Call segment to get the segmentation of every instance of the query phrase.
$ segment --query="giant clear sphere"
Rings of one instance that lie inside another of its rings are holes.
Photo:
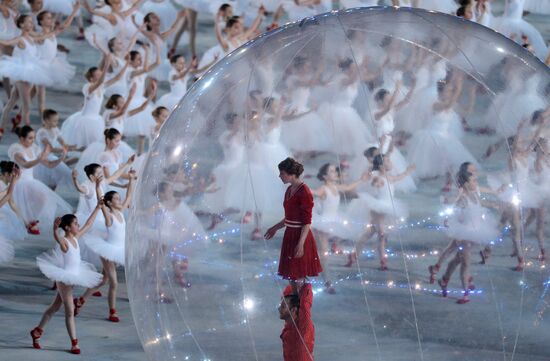
[[[367,8],[329,13],[290,24],[263,35],[232,52],[194,84],[163,127],[150,152],[138,186],[127,239],[126,273],[133,316],[144,348],[150,360],[282,360],[281,331],[284,325],[277,308],[287,282],[277,275],[283,229],[268,241],[262,237],[267,229],[284,218],[283,199],[287,186],[279,178],[278,163],[290,155],[305,166],[302,178],[314,193],[312,227],[324,272],[311,278],[314,294],[312,317],[315,327],[315,360],[549,360],[549,272],[545,262],[549,231],[544,212],[550,202],[549,119],[550,70],[525,49],[488,28],[455,17],[409,8]]]

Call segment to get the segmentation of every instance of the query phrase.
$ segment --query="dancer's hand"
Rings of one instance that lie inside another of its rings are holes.
[[[264,239],[268,240],[272,238],[276,234],[277,230],[276,228],[272,227],[268,229],[264,235]]]
[[[54,222],[54,226],[56,229],[59,228],[59,227],[61,223],[61,217],[57,217]]]
[[[304,254],[304,245],[300,243],[296,246],[295,251],[295,258],[301,258]]]
[[[135,160],[136,156],[134,153],[133,155],[129,157],[126,163],[129,165],[131,165]]]

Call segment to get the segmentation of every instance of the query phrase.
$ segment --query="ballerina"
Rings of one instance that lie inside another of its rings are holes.
[[[70,26],[80,7],[80,2],[76,1],[73,6],[73,10],[71,14],[60,26],[56,28],[55,20],[51,13],[47,11],[40,12],[37,16],[37,21],[45,38],[43,42],[39,42],[38,48],[39,58],[46,66],[48,72],[54,80],[54,85],[66,85],[74,77],[76,68],[67,62],[66,57],[60,55],[57,49],[58,45],[57,36],[66,30]],[[39,112],[41,115],[45,108],[46,96],[46,90],[45,86],[37,86],[38,106]]]
[[[85,239],[86,245],[94,252],[100,256],[103,267],[104,276],[100,283],[89,288],[79,297],[74,299],[75,315],[79,314],[81,309],[89,297],[107,283],[109,283],[108,299],[109,311],[109,315],[108,320],[112,322],[120,322],[116,309],[116,294],[118,286],[118,282],[116,268],[117,265],[124,265],[125,247],[125,231],[126,223],[123,211],[129,207],[133,195],[135,175],[135,171],[130,170],[129,174],[130,178],[126,197],[123,201],[116,191],[110,191],[106,193],[103,198],[103,202],[99,202],[105,221],[105,225],[107,228],[107,234],[102,236],[92,235],[88,235]],[[96,194],[100,194],[100,184],[103,177],[98,177],[96,184]]]
[[[10,240],[15,241],[24,240],[28,233],[20,211],[12,197],[8,199],[7,204],[4,204],[0,209],[0,222],[9,226],[2,230],[2,235]],[[19,167],[12,161],[0,161],[0,196],[5,196],[12,179],[12,174],[20,171]]]
[[[15,228],[13,224],[10,223],[10,219],[4,216],[3,212],[0,212],[0,228],[2,231],[0,235],[0,264],[11,262],[14,257],[14,253],[13,240],[9,238],[14,232],[9,230]],[[7,180],[9,184],[6,190],[0,198],[0,209],[10,202],[14,189],[14,187],[20,174],[20,170],[18,168],[14,168],[7,176]]]
[[[284,195],[285,218],[268,229],[264,236],[266,240],[273,238],[279,229],[285,228],[281,250],[278,273],[283,279],[288,279],[294,294],[298,293],[308,277],[316,277],[323,271],[317,251],[317,246],[311,228],[311,221],[313,205],[313,195],[308,186],[299,178],[303,171],[303,165],[291,158],[287,158],[278,165],[281,181],[285,184],[291,183]]]
[[[35,142],[40,147],[40,151],[43,152],[45,147],[49,147],[50,151],[47,159],[51,162],[55,162],[60,158],[53,153],[65,154],[69,151],[77,150],[76,146],[67,144],[62,137],[58,127],[59,115],[55,110],[49,109],[44,109],[42,118],[44,126],[37,131]],[[66,162],[71,161],[66,159],[57,164],[54,168],[49,167],[43,164],[37,165],[35,169],[35,177],[42,182],[54,190],[60,187],[67,186],[71,187],[71,171]]]
[[[392,168],[391,159],[388,155],[377,154],[373,160],[373,170],[370,176],[370,187],[369,192],[363,192],[359,194],[359,198],[351,202],[348,213],[352,216],[352,220],[364,218],[365,211],[369,209],[369,219],[368,230],[362,234],[356,243],[354,252],[350,253],[348,257],[347,267],[351,267],[357,260],[365,245],[373,235],[378,235],[378,247],[377,249],[380,261],[380,270],[385,271],[388,269],[387,264],[387,256],[385,252],[387,240],[386,232],[387,224],[387,217],[400,219],[406,217],[408,213],[407,206],[394,197],[394,183],[398,182],[411,174],[415,169],[414,165],[408,166],[405,172],[390,176]]]
[[[454,211],[448,222],[448,226],[446,230],[446,235],[455,241],[456,257],[448,263],[446,272],[438,282],[442,290],[443,297],[447,296],[447,287],[453,273],[458,265],[460,265],[460,273],[463,290],[463,297],[456,302],[462,304],[469,302],[469,293],[472,287],[471,282],[471,277],[469,272],[471,256],[471,249],[474,244],[479,244],[484,245],[498,238],[500,233],[496,219],[483,207],[482,202],[477,193],[477,182],[473,174],[466,172],[459,175],[458,186],[461,190],[455,205]]]
[[[0,3],[0,12],[2,16],[0,16],[0,40],[9,40],[17,37],[20,33],[20,31],[16,24],[16,20],[19,14],[18,9],[18,1],[14,0],[7,0]],[[0,44],[0,55],[4,55],[11,56],[13,52],[13,46],[7,46]],[[10,85],[10,81],[8,77],[3,77],[2,81],[3,87],[6,92],[7,97],[9,98],[11,86]],[[0,104],[3,108],[3,104],[0,100]]]
[[[24,126],[17,129],[17,134],[19,138],[19,142],[11,145],[8,150],[8,155],[22,170],[21,179],[18,181],[14,191],[13,198],[20,211],[29,233],[35,235],[40,234],[38,223],[48,224],[59,213],[69,213],[71,209],[70,205],[40,181],[36,180],[33,175],[33,168],[41,163],[51,168],[55,167],[64,160],[66,153],[66,149],[57,161],[48,161],[47,158],[51,150],[50,146],[45,146],[42,152],[39,151],[39,147],[34,143],[35,133],[33,129],[29,126]]]
[[[34,31],[34,27],[32,19],[29,15],[20,15],[17,19],[16,25],[21,31],[21,35],[15,38],[8,40],[0,40],[0,45],[7,46],[14,46],[13,55],[0,59],[0,76],[9,77],[11,81],[15,82],[15,86],[12,90],[8,101],[4,107],[0,127],[0,140],[3,135],[5,127],[11,111],[20,97],[22,100],[21,119],[26,125],[30,125],[30,115],[31,89],[33,85],[41,85],[48,86],[55,83],[46,66],[39,58],[37,42],[42,41],[49,37],[53,36],[54,33],[44,34],[37,35]]]
[[[312,227],[315,238],[318,242],[319,248],[321,255],[321,263],[323,270],[322,274],[325,282],[325,291],[330,294],[334,294],[335,290],[332,284],[332,279],[328,265],[328,255],[330,251],[329,244],[329,238],[333,237],[337,237],[341,239],[350,239],[352,236],[352,231],[342,213],[340,205],[341,201],[341,193],[353,191],[363,182],[367,180],[367,175],[355,182],[348,184],[339,183],[339,176],[335,164],[325,163],[319,170],[317,177],[324,184],[311,193],[320,199],[320,204],[314,208],[312,219]]]
[[[84,225],[80,227],[77,217],[71,213],[55,220],[53,228],[53,234],[57,244],[56,248],[37,257],[37,264],[42,273],[56,284],[57,288],[55,299],[45,311],[37,327],[30,331],[34,349],[42,349],[39,341],[47,324],[62,305],[64,306],[66,327],[71,341],[71,347],[70,352],[74,354],[80,354],[74,318],[73,291],[73,286],[92,287],[101,282],[102,275],[96,272],[94,266],[81,260],[78,240],[91,228],[95,218],[100,209],[102,202],[98,201],[98,204]],[[58,227],[66,233],[61,237],[57,232]]]

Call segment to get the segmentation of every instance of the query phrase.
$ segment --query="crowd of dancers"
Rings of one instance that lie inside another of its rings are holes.
[[[193,175],[179,162],[165,164],[155,195],[159,203],[147,211],[153,221],[143,231],[165,240],[166,250],[183,240],[202,237],[228,219],[253,225],[250,239],[272,238],[278,229],[286,226],[285,238],[296,239],[297,245],[283,241],[279,274],[292,283],[285,293],[286,320],[298,316],[299,305],[313,302],[305,278],[322,274],[327,293],[336,294],[328,258],[350,239],[354,243],[344,266],[356,268],[367,242],[375,236],[381,271],[388,270],[387,244],[395,225],[411,215],[406,199],[423,183],[440,178],[444,203],[451,209],[442,227],[450,243],[427,272],[430,282],[438,282],[445,297],[452,273],[459,265],[463,296],[458,303],[466,303],[474,282],[470,274],[473,250],[478,251],[482,262],[489,262],[495,241],[507,230],[512,241],[516,272],[525,268],[524,234],[534,221],[540,261],[545,262],[545,209],[549,199],[550,163],[548,136],[550,86],[538,74],[515,74],[511,60],[487,66],[506,85],[494,100],[495,106],[512,119],[495,123],[493,113],[475,121],[486,126],[471,126],[467,117],[484,102],[482,91],[473,78],[442,60],[460,56],[441,38],[433,40],[434,53],[383,36],[373,48],[364,45],[372,41],[364,33],[351,31],[345,34],[356,51],[353,57],[345,54],[327,54],[321,62],[305,55],[294,56],[279,83],[272,78],[274,67],[267,59],[258,70],[258,87],[247,92],[247,110],[225,112],[218,140],[224,154],[207,175]],[[0,137],[12,130],[19,140],[8,147],[8,158],[0,163],[0,262],[7,263],[14,259],[14,242],[43,233],[57,242],[54,249],[37,257],[37,266],[57,287],[56,296],[31,334],[35,349],[49,319],[63,305],[73,353],[80,353],[74,321],[91,295],[101,296],[100,288],[108,283],[108,319],[116,323],[117,267],[124,265],[125,216],[149,146],[192,82],[224,56],[261,33],[282,23],[331,10],[334,4],[327,0],[218,1],[196,0],[114,0],[96,1],[30,0],[24,4],[14,0],[0,1],[0,72],[7,101],[3,104]],[[539,32],[522,18],[524,9],[550,14],[550,8],[528,0],[507,0],[504,16],[493,16],[490,0],[464,1],[393,0],[386,4],[422,7],[464,17],[503,33],[549,64],[548,47]],[[97,50],[101,57],[99,64],[86,70],[82,107],[60,122],[59,112],[49,106],[46,90],[62,87],[73,81],[76,72],[57,36],[74,29],[75,37]],[[484,171],[480,157],[464,141],[467,136],[498,140],[488,148],[483,161],[507,152],[508,170],[499,174]],[[200,55],[196,47],[197,14],[210,14],[218,44]],[[189,260],[176,256],[172,262],[176,282],[184,288],[192,286],[185,275]],[[317,174],[318,183],[309,189],[300,179],[304,166],[292,159],[275,166],[290,156],[302,161],[307,173]],[[273,213],[279,214],[283,193],[286,217],[263,234],[262,229]],[[380,1],[340,0],[338,7],[374,6]],[[37,99],[40,127],[31,126],[32,100]],[[77,212],[60,194],[79,193]],[[194,210],[185,201],[199,195],[206,209]],[[178,52],[183,33],[188,37],[188,57]],[[452,256],[443,277],[436,279],[441,266]],[[87,288],[81,296],[73,295],[73,285]],[[160,97],[159,87],[169,83],[169,91]],[[310,207],[311,214],[292,212]],[[318,162],[326,156],[335,162]],[[313,342],[305,353],[313,354]],[[281,181],[292,184],[286,191]],[[250,181],[255,192],[246,191]],[[178,227],[185,218],[185,229]]]

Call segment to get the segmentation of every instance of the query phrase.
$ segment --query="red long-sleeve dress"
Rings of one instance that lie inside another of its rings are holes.
[[[314,361],[313,353],[315,338],[315,330],[311,315],[311,310],[313,299],[312,287],[311,284],[304,284],[300,290],[299,294],[300,302],[300,306],[297,320],[286,322],[280,336],[283,344],[283,361]],[[285,295],[293,293],[290,284],[284,292]]]
[[[297,191],[290,197],[290,187],[286,190],[283,204],[285,212],[285,231],[282,244],[278,272],[279,275],[286,279],[295,280],[316,276],[323,271],[318,254],[315,240],[310,229],[304,244],[304,253],[302,257],[298,258],[295,257],[295,250],[300,238],[303,225],[311,224],[313,204],[314,205],[312,192],[306,184],[302,183]]]

